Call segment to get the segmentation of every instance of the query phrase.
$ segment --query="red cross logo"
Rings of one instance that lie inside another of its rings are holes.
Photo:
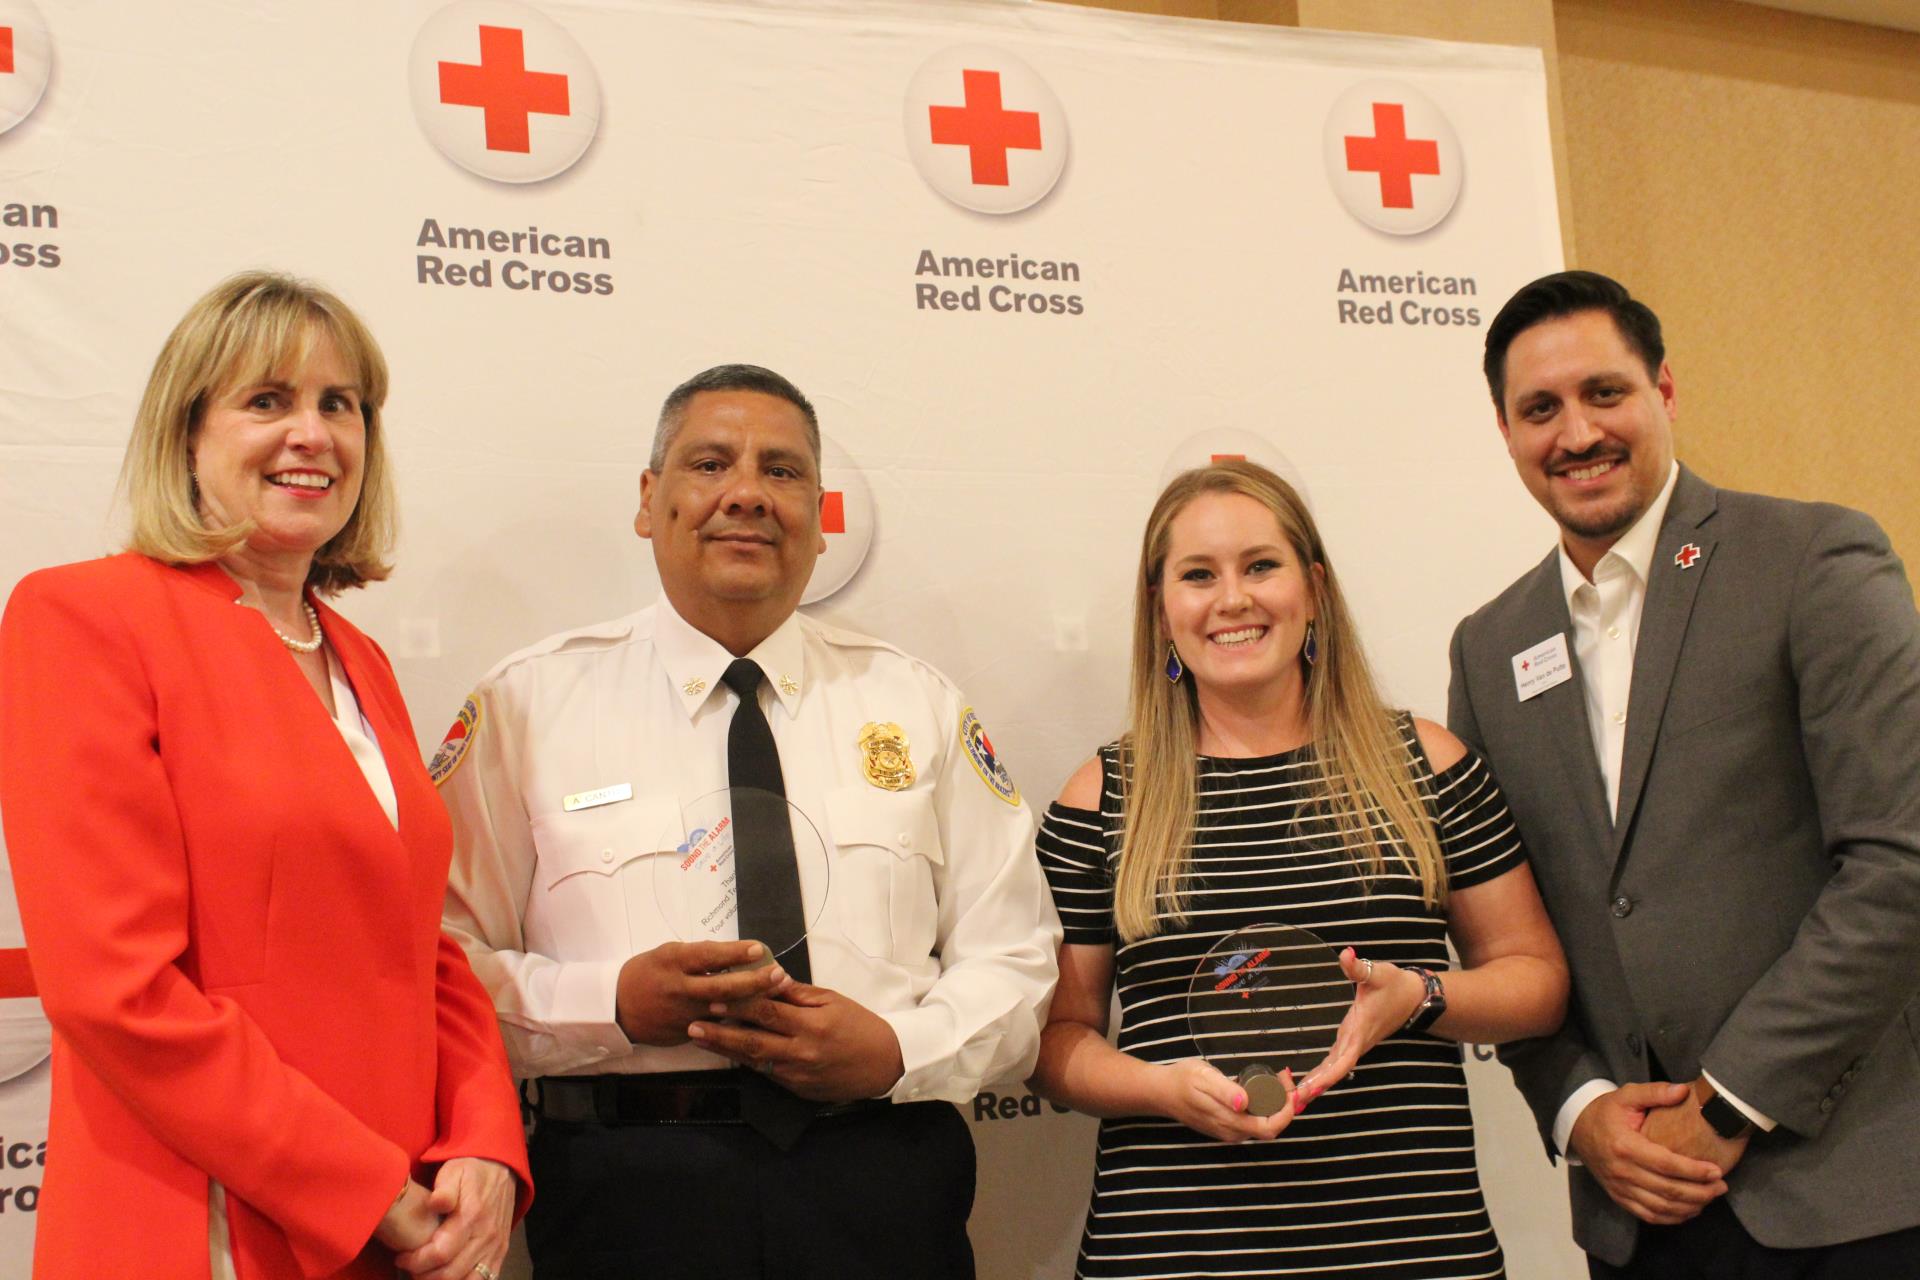
[[[520,29],[480,25],[480,65],[439,61],[440,101],[449,105],[483,108],[486,149],[526,154],[531,151],[529,117],[534,113],[565,116],[570,114],[567,76],[562,74],[528,71],[525,66],[524,35]]]
[[[1040,150],[1042,146],[1039,112],[1005,110],[1002,105],[1001,74],[995,71],[965,69],[963,75],[965,107],[930,105],[929,110],[932,140],[935,144],[966,146],[969,150],[972,183],[978,185],[1009,186],[1008,154],[1010,149]]]
[[[28,960],[27,951],[23,948],[0,949],[0,998],[27,998],[37,995],[37,987]],[[0,62],[0,68],[11,70],[10,63]],[[0,32],[7,32],[6,28],[0,28]],[[0,44],[0,49],[6,48],[5,44]]]
[[[821,508],[821,529],[823,534],[841,534],[846,532],[845,503],[845,495],[843,491],[827,491],[823,493]]]
[[[9,26],[0,26],[0,73],[11,73],[15,72],[14,47],[14,29]]]
[[[1346,162],[1350,172],[1378,172],[1382,207],[1393,209],[1412,209],[1414,205],[1411,175],[1440,175],[1439,148],[1436,140],[1410,139],[1406,135],[1405,108],[1399,103],[1376,103],[1372,107],[1375,137],[1345,136]]]
[[[1530,671],[1530,659],[1523,659],[1520,665],[1522,671]]]
[[[1688,543],[1677,552],[1674,558],[1674,563],[1682,570],[1690,569],[1701,554],[1701,550],[1696,544]]]

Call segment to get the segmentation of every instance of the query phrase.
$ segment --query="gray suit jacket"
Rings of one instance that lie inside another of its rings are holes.
[[[1486,755],[1500,780],[1573,971],[1573,1000],[1561,1032],[1502,1051],[1545,1135],[1566,1098],[1586,1080],[1647,1081],[1649,1048],[1672,1079],[1690,1080],[1704,1067],[1733,1094],[1778,1121],[1729,1176],[1729,1204],[1749,1233],[1769,1247],[1811,1247],[1920,1225],[1920,645],[1920,625],[1902,566],[1874,521],[1852,510],[1714,489],[1683,468],[1658,539],[1635,653],[1616,819],[1609,821],[1576,658],[1573,678],[1525,702],[1518,701],[1512,657],[1561,632],[1574,644],[1555,553],[1460,625],[1453,636],[1449,725]],[[1631,1255],[1639,1225],[1577,1166],[1570,1174],[1575,1238],[1589,1252],[1619,1266]],[[1687,569],[1675,557],[1689,543],[1700,552]]]

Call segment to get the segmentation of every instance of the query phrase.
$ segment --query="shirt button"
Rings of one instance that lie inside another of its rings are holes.
[[[1626,895],[1619,895],[1611,902],[1611,912],[1614,917],[1623,919],[1631,914],[1633,907],[1631,900]]]
[[[603,849],[600,856],[603,863],[610,863],[613,858],[613,853],[611,849]]]
[[[1618,639],[1620,635],[1619,627],[1609,627],[1607,633],[1608,638],[1613,639]]]
[[[1612,723],[1616,724],[1623,724],[1626,717],[1624,711],[1614,712],[1611,718]]]
[[[1818,1106],[1818,1110],[1823,1114],[1832,1112],[1836,1103],[1832,1097],[1827,1097],[1820,1100]]]
[[[909,848],[913,845],[910,833],[904,832],[898,833],[898,842],[902,848]]]

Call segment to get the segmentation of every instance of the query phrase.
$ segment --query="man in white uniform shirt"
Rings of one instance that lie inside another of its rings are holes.
[[[538,1276],[971,1277],[972,1139],[955,1107],[989,1081],[1023,1078],[1033,1066],[1061,930],[1031,851],[1032,817],[973,712],[943,675],[885,644],[795,613],[822,542],[819,432],[812,405],[786,378],[754,366],[728,364],[690,378],[664,402],[634,529],[653,546],[663,598],[632,616],[555,636],[500,663],[475,691],[433,765],[457,833],[445,921],[494,997],[516,1073],[530,1078],[536,1199],[527,1234]],[[773,964],[755,939],[681,942],[658,896],[654,862],[689,845],[690,801],[743,783],[742,741],[768,743],[774,781],[824,841],[796,840],[803,943],[768,938]]]
[[[1562,272],[1523,287],[1488,327],[1485,367],[1502,434],[1522,481],[1560,527],[1558,546],[1534,569],[1459,626],[1453,640],[1449,727],[1483,751],[1501,780],[1571,966],[1574,998],[1560,1034],[1502,1049],[1555,1155],[1569,1156],[1574,1229],[1594,1276],[1690,1279],[1917,1277],[1920,1273],[1920,696],[1920,630],[1905,573],[1877,524],[1857,511],[1716,489],[1674,461],[1677,400],[1657,317],[1616,282],[1590,272]]]

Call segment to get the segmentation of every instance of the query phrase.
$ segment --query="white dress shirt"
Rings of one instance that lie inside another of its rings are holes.
[[[1616,813],[1635,651],[1654,552],[1680,469],[1675,462],[1660,493],[1639,518],[1597,561],[1590,581],[1572,561],[1563,542],[1559,548],[1559,562],[1594,751],[1604,779],[1610,814]],[[1564,1155],[1575,1122],[1589,1103],[1619,1086],[1601,1077],[1587,1082],[1570,1095],[1557,1114],[1552,1140]],[[1715,1090],[1763,1130],[1770,1130],[1775,1122],[1750,1108],[1708,1076]]]
[[[465,735],[442,749],[433,769],[454,822],[455,846],[445,920],[495,1000],[513,1067],[520,1076],[685,1070],[731,1065],[693,1043],[665,1048],[632,1045],[615,1021],[616,978],[627,958],[677,938],[657,903],[654,863],[689,838],[685,802],[726,787],[726,741],[737,698],[720,680],[733,655],[680,618],[665,600],[624,619],[558,635],[506,659],[481,682],[462,714]],[[812,978],[880,1014],[898,1035],[905,1071],[890,1095],[897,1101],[970,1098],[983,1083],[1029,1074],[1056,972],[1060,926],[1032,851],[1033,819],[957,691],[940,673],[878,641],[794,615],[751,653],[766,675],[758,693],[779,751],[788,797],[822,835],[825,859],[799,857]],[[895,790],[870,779],[860,733],[871,723],[899,725],[915,775]],[[567,809],[567,797],[624,797]]]

